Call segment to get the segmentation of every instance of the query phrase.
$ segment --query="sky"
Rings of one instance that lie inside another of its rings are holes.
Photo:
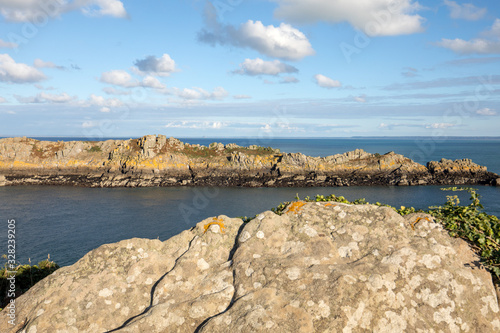
[[[413,136],[498,136],[500,120],[500,1],[360,0],[141,0],[0,0],[0,137],[17,136],[63,136],[96,138],[137,137],[149,134],[161,134],[177,137],[292,137]]]

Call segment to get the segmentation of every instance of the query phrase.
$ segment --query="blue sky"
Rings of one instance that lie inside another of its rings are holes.
[[[84,0],[0,0],[0,136],[22,136],[134,137],[149,134],[164,134],[177,137],[251,137],[450,136],[498,136],[500,121],[500,2],[494,1],[332,0],[172,0],[168,1]]]

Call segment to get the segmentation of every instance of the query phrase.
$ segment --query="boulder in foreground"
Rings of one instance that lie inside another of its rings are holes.
[[[18,327],[9,326],[6,310],[0,313],[0,332],[11,332],[107,332],[119,328],[118,332],[438,332],[498,332],[500,328],[500,311],[491,275],[477,264],[478,259],[463,240],[451,238],[428,214],[413,214],[403,217],[390,208],[370,205],[350,205],[332,202],[308,203],[299,201],[290,205],[281,217],[268,210],[246,224],[240,219],[223,216],[206,219],[194,227],[164,242],[157,240],[133,239],[102,246],[86,255],[74,265],[62,268],[36,285],[16,301]]]

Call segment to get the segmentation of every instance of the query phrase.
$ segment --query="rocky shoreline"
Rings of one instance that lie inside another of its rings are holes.
[[[277,149],[254,146],[243,147],[233,144],[212,143],[207,147],[189,144],[161,135],[148,135],[141,138],[125,140],[52,142],[25,138],[12,138],[0,139],[0,186],[29,185],[66,185],[92,187],[194,186],[290,187],[327,186],[367,186],[380,185],[399,186],[422,185],[500,185],[500,177],[468,159],[432,161],[425,166],[393,152],[382,155],[368,153],[360,149],[350,152],[324,157],[312,157],[297,153],[282,153]]]

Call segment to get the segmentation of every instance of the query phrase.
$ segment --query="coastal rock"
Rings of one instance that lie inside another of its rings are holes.
[[[0,139],[0,174],[6,177],[5,185],[39,184],[54,185],[74,185],[94,187],[139,186],[243,186],[252,187],[271,186],[275,187],[302,186],[436,185],[493,184],[499,176],[487,171],[486,167],[478,165],[467,159],[454,161],[444,159],[439,162],[429,162],[427,167],[392,151],[383,155],[369,153],[359,149],[349,152],[323,157],[313,157],[298,153],[282,153],[277,149],[256,146],[242,147],[232,144],[213,143],[206,147],[196,144],[185,144],[177,139],[159,135],[148,135],[141,138],[125,140],[53,142],[22,138]],[[179,182],[167,181],[175,177]]]
[[[465,173],[463,172],[469,173],[486,172],[487,168],[483,166],[478,165],[474,163],[469,159],[462,159],[453,161],[448,159],[443,158],[438,162],[434,161],[428,162],[428,168],[431,173]]]
[[[16,317],[20,327],[13,328],[8,322],[7,311],[0,312],[0,332],[106,332],[119,328],[121,332],[424,332],[494,332],[500,330],[500,311],[491,275],[477,264],[478,259],[464,241],[452,238],[427,214],[412,214],[403,218],[390,208],[371,205],[349,205],[332,202],[308,203],[299,201],[290,205],[281,217],[267,210],[246,224],[239,219],[220,216],[207,219],[167,241],[132,239],[102,246],[90,252],[72,266],[62,268],[40,282],[16,300]]]

